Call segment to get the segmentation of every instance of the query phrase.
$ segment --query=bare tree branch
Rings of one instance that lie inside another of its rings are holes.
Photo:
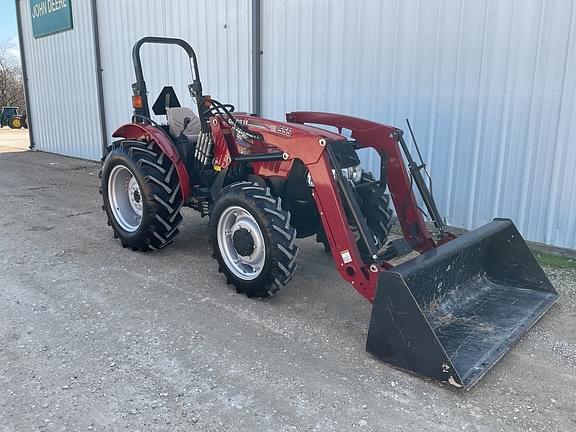
[[[23,87],[23,82],[22,73],[18,59],[11,52],[15,47],[11,40],[0,41],[0,107],[7,106],[15,106],[20,108],[21,112],[25,112],[25,101]]]

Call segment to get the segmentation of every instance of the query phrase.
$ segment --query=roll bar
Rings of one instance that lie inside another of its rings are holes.
[[[134,96],[140,96],[142,100],[142,107],[134,109],[134,115],[143,118],[150,118],[150,114],[148,101],[146,84],[143,73],[140,53],[141,49],[144,44],[160,44],[177,45],[184,49],[188,55],[191,65],[191,70],[193,77],[193,82],[188,87],[191,95],[196,101],[199,106],[202,102],[202,87],[199,75],[199,71],[196,54],[192,47],[186,41],[177,38],[159,37],[148,36],[137,41],[132,50],[132,57],[135,71],[136,81],[132,86]]]

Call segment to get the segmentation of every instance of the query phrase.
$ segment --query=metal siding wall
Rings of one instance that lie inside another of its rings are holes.
[[[93,38],[90,5],[88,1],[73,1],[73,29],[68,31],[38,39],[33,39],[31,23],[30,1],[24,0],[19,2],[22,19],[23,42],[27,59],[29,82],[29,94],[31,118],[34,122],[34,136],[36,148],[44,151],[90,159],[100,159],[102,145],[98,125],[99,119]]]
[[[263,0],[263,114],[280,120],[290,110],[319,110],[350,114],[404,127],[406,116],[411,119],[426,161],[434,178],[434,192],[440,208],[451,225],[471,229],[487,222],[494,217],[508,217],[514,220],[523,234],[530,240],[576,250],[576,179],[573,168],[576,162],[576,113],[576,7],[573,1],[507,0],[462,1],[458,0],[361,0],[354,2],[346,0]]]
[[[109,135],[121,124],[131,120],[131,84],[135,81],[131,55],[132,47],[139,38],[150,35],[177,37],[188,41],[196,51],[204,91],[224,103],[234,103],[239,109],[248,111],[251,107],[251,18],[249,0],[173,0],[169,2],[153,0],[98,0],[99,24],[100,29],[106,116]],[[190,69],[185,52],[177,47],[160,47],[148,45],[142,49],[142,62],[149,93],[149,101],[151,106],[164,85],[173,85],[182,106],[193,106],[187,88],[191,80]],[[163,115],[158,121],[165,121]]]

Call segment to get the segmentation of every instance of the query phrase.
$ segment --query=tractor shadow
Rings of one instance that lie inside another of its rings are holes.
[[[300,250],[297,260],[298,267],[291,282],[272,298],[262,299],[248,299],[243,295],[237,294],[232,286],[226,284],[224,276],[218,273],[216,260],[212,258],[212,247],[209,242],[208,233],[208,218],[202,218],[192,209],[184,209],[183,214],[184,218],[179,234],[174,243],[159,253],[178,261],[184,260],[189,267],[201,266],[200,271],[209,277],[217,289],[222,289],[234,294],[239,308],[253,308],[291,315],[294,320],[321,320],[335,327],[334,332],[343,331],[337,327],[345,327],[357,337],[365,336],[372,306],[354,290],[353,286],[342,280],[335,267],[330,253],[325,252],[323,246],[312,238],[296,240]],[[170,265],[178,265],[177,261]]]

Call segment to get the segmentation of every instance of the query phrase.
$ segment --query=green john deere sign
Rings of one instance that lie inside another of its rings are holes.
[[[30,0],[32,25],[34,38],[38,38],[63,31],[73,28],[71,0]]]

